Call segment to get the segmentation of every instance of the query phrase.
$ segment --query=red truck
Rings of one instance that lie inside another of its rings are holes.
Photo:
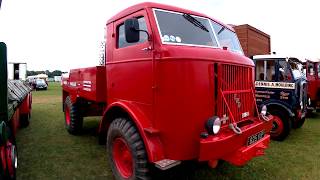
[[[106,144],[109,159],[115,179],[143,179],[150,176],[150,167],[154,166],[164,171],[186,160],[207,161],[211,167],[215,166],[219,160],[224,160],[234,165],[241,166],[248,162],[252,158],[263,154],[270,141],[269,133],[272,127],[272,116],[266,116],[266,107],[258,111],[254,94],[254,66],[253,61],[244,56],[235,32],[232,28],[203,14],[171,6],[154,3],[143,3],[129,7],[111,18],[106,25],[106,32],[105,65],[101,66],[71,70],[68,78],[63,79],[63,106],[66,128],[70,134],[80,134],[85,116],[102,116],[98,130],[100,141]]]
[[[31,113],[31,109],[32,99],[31,89],[28,84],[23,81],[19,80],[8,80],[7,59],[7,48],[5,43],[0,42],[0,104],[0,179],[16,179],[16,169],[18,165],[17,147],[15,138],[18,128],[28,126]],[[19,70],[15,73],[19,74]]]
[[[308,82],[308,112],[310,113],[314,110],[315,110],[319,111],[320,105],[320,60],[314,60],[306,59],[306,62],[304,62],[305,68],[306,77]]]

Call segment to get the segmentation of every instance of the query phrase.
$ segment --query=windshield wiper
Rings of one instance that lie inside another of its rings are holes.
[[[222,27],[217,34],[219,35],[219,34],[225,30],[225,27]]]
[[[207,32],[209,32],[209,30],[199,21],[190,15],[188,14],[183,14],[183,17],[191,23],[197,27],[198,27],[203,30]]]

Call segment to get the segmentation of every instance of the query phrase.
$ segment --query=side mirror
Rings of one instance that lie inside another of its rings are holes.
[[[125,20],[124,24],[125,30],[125,37],[127,42],[130,43],[134,43],[139,42],[140,38],[139,23],[137,18],[132,18]]]

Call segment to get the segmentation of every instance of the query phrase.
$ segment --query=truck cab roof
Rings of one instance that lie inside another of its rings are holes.
[[[306,62],[310,62],[315,63],[320,62],[320,59],[312,58],[306,58],[305,60]]]
[[[154,8],[162,9],[171,11],[175,11],[189,14],[198,16],[205,17],[211,19],[216,22],[234,32],[235,32],[233,28],[229,25],[223,23],[219,21],[204,14],[189,10],[173,6],[156,3],[150,2],[143,2],[145,3],[140,3],[129,7],[121,11],[112,17],[107,21],[107,24],[111,23],[117,20],[134,13],[143,9]]]
[[[267,55],[257,55],[253,56],[254,61],[255,60],[262,59],[266,60],[281,59],[290,59],[295,61],[304,62],[305,60],[305,59],[300,57],[294,56],[289,56],[274,54],[269,54]]]

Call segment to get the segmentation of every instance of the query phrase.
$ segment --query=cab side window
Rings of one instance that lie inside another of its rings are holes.
[[[275,61],[269,60],[267,61],[263,60],[259,60],[257,61],[256,62],[256,80],[265,81],[275,81]]]
[[[292,77],[290,69],[288,63],[285,61],[279,61],[279,81],[291,81],[292,79]]]
[[[118,48],[122,48],[130,46],[137,44],[143,43],[143,42],[147,41],[148,37],[146,33],[144,32],[140,32],[140,38],[139,42],[133,43],[128,43],[126,40],[125,36],[125,32],[124,23],[122,23],[122,24],[118,26],[117,31],[117,46]],[[147,31],[147,27],[146,22],[144,17],[139,17],[138,19],[139,25],[139,29]]]
[[[266,80],[269,81],[275,81],[275,61],[266,61],[266,72],[267,72],[266,76]]]
[[[265,75],[264,72],[264,61],[258,60],[260,61],[256,61],[256,68],[255,66],[256,70],[256,80],[263,81],[265,80],[264,75]]]
[[[315,75],[314,74],[314,65],[313,64],[309,64],[308,67],[308,74],[311,76]]]

